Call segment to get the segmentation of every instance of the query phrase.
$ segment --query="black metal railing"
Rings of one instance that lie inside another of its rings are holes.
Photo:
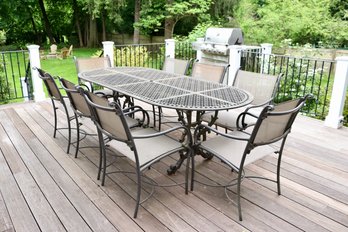
[[[159,69],[161,68],[164,60],[165,48],[165,43],[155,43],[151,44],[147,44],[127,45],[115,45],[115,55],[114,60],[115,66],[128,66],[147,67]]]
[[[32,97],[32,93],[30,85],[31,82],[30,69],[28,69],[29,62],[28,55],[28,51],[24,50],[18,51],[10,51],[0,52],[0,105],[9,102],[14,102],[21,101],[26,98],[31,99]],[[25,92],[24,89],[29,90]]]
[[[165,43],[153,43],[151,44],[147,44],[125,45],[115,45],[115,56],[114,60],[115,66],[133,66],[148,67],[158,69],[162,68],[165,57]],[[196,58],[196,54],[192,49],[191,43],[183,42],[177,42],[175,48],[175,57],[179,59],[184,59],[188,60],[192,58],[194,59]]]
[[[196,52],[192,47],[192,43],[190,42],[176,42],[175,47],[175,58],[186,60],[190,60],[191,59],[195,60],[196,58]]]
[[[256,72],[261,72],[276,75],[282,73],[283,75],[275,101],[280,102],[299,97],[311,92],[314,97],[313,101],[304,108],[303,112],[310,116],[312,116],[320,119],[324,119],[328,112],[334,77],[334,69],[336,64],[334,60],[303,58],[294,57],[282,55],[266,55],[258,52],[248,51],[242,51],[241,69]]]

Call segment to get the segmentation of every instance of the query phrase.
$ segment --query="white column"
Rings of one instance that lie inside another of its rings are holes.
[[[196,49],[196,59],[200,61],[202,60],[202,56],[201,45],[203,44],[204,40],[204,38],[197,38],[196,42],[193,43],[194,49]]]
[[[268,73],[268,65],[270,56],[272,53],[272,48],[273,44],[265,43],[259,45],[261,45],[262,52],[261,63],[261,68],[260,73]]]
[[[229,47],[229,66],[230,64],[228,75],[228,79],[227,83],[228,85],[232,85],[233,84],[236,73],[239,69],[241,65],[241,51],[243,50],[243,46],[239,45],[232,45],[230,46]]]
[[[345,102],[345,98],[347,93],[348,77],[348,56],[343,56],[341,57],[337,57],[336,60],[337,61],[334,81],[332,93],[330,103],[329,111],[328,115],[325,120],[325,125],[334,128],[338,128],[342,127],[343,123],[343,110]]]
[[[166,39],[165,42],[165,57],[175,58],[175,40],[173,39]]]
[[[33,88],[34,94],[33,92],[35,102],[40,101],[46,99],[45,93],[44,92],[42,80],[39,77],[37,70],[34,70],[33,67],[41,68],[40,57],[39,50],[39,46],[37,45],[29,45],[27,47],[29,51],[29,57],[31,68],[31,73]]]
[[[22,88],[23,96],[24,96],[24,100],[25,102],[29,101],[28,95],[29,91],[28,93],[27,83],[25,81],[26,78],[25,77],[21,77],[20,79]]]
[[[108,56],[110,60],[111,66],[112,67],[114,67],[114,42],[112,41],[103,41],[102,43],[103,45],[104,57]]]

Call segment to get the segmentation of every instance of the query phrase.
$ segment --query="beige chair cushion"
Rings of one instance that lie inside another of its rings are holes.
[[[218,156],[223,158],[227,160],[237,168],[239,168],[240,164],[247,142],[245,141],[231,139],[221,136],[217,136],[201,143],[201,147],[210,151]],[[249,156],[248,154],[244,166],[245,166],[261,158],[274,152],[274,148],[268,145],[257,147],[250,152]],[[244,133],[237,131],[233,131],[229,134],[242,137],[246,137]]]
[[[163,155],[159,157],[163,157],[171,151],[178,148],[182,147],[182,144],[175,140],[167,136],[157,136],[157,137],[142,139],[135,139],[134,141],[136,145],[137,151],[138,153],[140,166],[142,166],[162,154]],[[134,153],[125,143],[113,140],[108,144],[113,148],[130,159],[135,162],[135,158]],[[151,128],[147,128],[145,129],[141,128],[137,129],[131,131],[133,136],[142,135],[147,135],[157,133],[159,132]]]

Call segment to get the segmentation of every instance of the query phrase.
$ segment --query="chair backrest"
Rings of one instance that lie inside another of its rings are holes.
[[[255,97],[252,103],[256,105],[272,101],[278,89],[280,80],[282,73],[277,76],[268,74],[264,74],[251,72],[248,71],[238,70],[234,79],[233,86],[234,86],[249,92]]]
[[[72,107],[77,114],[82,115],[86,117],[90,117],[91,115],[90,110],[84,98],[76,88],[76,85],[73,83],[63,78],[60,78],[60,82],[62,86],[62,87],[66,92],[69,99]]]
[[[173,73],[183,75],[187,74],[187,72],[191,62],[191,60],[184,60],[167,57],[166,57],[163,65],[162,70]]]
[[[50,54],[56,54],[57,52],[57,45],[56,44],[52,44],[50,47]]]
[[[114,102],[110,104],[108,100],[88,91],[86,91],[80,87],[78,89],[81,94],[83,94],[92,114],[92,120],[96,123],[97,127],[107,133],[114,138],[120,141],[131,141],[131,134],[121,107],[116,103]]]
[[[289,133],[293,123],[298,113],[304,105],[307,99],[311,97],[311,95],[307,95],[297,99],[284,102],[274,106],[266,106],[261,113],[251,135],[251,139],[252,147],[254,146],[273,143],[285,137]]]
[[[72,55],[73,45],[70,45],[67,55],[67,56],[71,56]]]
[[[204,80],[220,83],[222,83],[227,70],[228,66],[224,65],[206,64],[208,63],[195,62],[193,65],[191,76],[195,78],[198,78]]]
[[[83,58],[78,58],[74,57],[77,73],[98,69],[101,69],[111,67],[111,65],[110,60],[108,56],[106,56],[104,57]]]
[[[63,101],[63,98],[60,92],[59,88],[56,83],[53,77],[48,73],[41,69],[35,67],[34,70],[35,68],[38,72],[39,76],[43,81],[45,85],[49,95],[52,99],[56,100]]]

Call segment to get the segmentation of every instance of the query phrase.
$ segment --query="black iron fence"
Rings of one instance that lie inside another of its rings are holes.
[[[29,67],[28,51],[22,50],[20,51],[12,51],[0,52],[0,104],[3,104],[9,102],[23,101],[24,98],[32,99],[31,78],[31,73]]]
[[[307,93],[312,93],[316,98],[305,108],[304,112],[319,119],[324,119],[328,112],[334,77],[334,73],[336,62],[333,60],[302,58],[274,54],[268,55],[262,54],[260,49],[253,49],[241,51],[241,68],[248,71],[269,73],[276,75],[280,73],[284,75],[275,101],[280,102],[302,96]],[[32,99],[31,80],[28,63],[28,51],[0,52],[0,104],[8,102],[19,101],[25,98]],[[165,43],[154,43],[152,44],[124,45],[116,45],[114,58],[115,66],[134,66],[147,67],[161,69],[165,56]],[[177,42],[175,48],[175,57],[181,59],[196,59],[196,52],[192,50],[192,43],[181,42]],[[348,117],[348,104],[346,104],[344,111],[345,122],[347,123]],[[23,92],[25,84],[28,88],[28,93]],[[21,79],[27,80],[25,83]]]
[[[115,56],[114,60],[115,62],[115,66],[135,66],[148,67],[157,69],[161,69],[165,58],[165,43],[153,43],[151,44],[124,45],[115,45]],[[175,48],[175,57],[179,59],[191,59],[196,57],[196,53],[192,49],[191,44],[186,42],[177,42]]]
[[[314,97],[313,101],[305,107],[304,112],[311,116],[321,119],[324,119],[328,112],[334,77],[335,61],[322,59],[300,58],[282,55],[267,55],[252,51],[242,51],[241,69],[249,71],[267,73],[275,75],[282,73],[283,75],[275,101],[280,102],[302,96],[308,93],[312,93]]]
[[[148,44],[126,45],[115,45],[115,55],[114,60],[115,66],[136,66],[153,68],[160,69],[162,66],[165,54],[165,43],[151,43],[153,44]]]

